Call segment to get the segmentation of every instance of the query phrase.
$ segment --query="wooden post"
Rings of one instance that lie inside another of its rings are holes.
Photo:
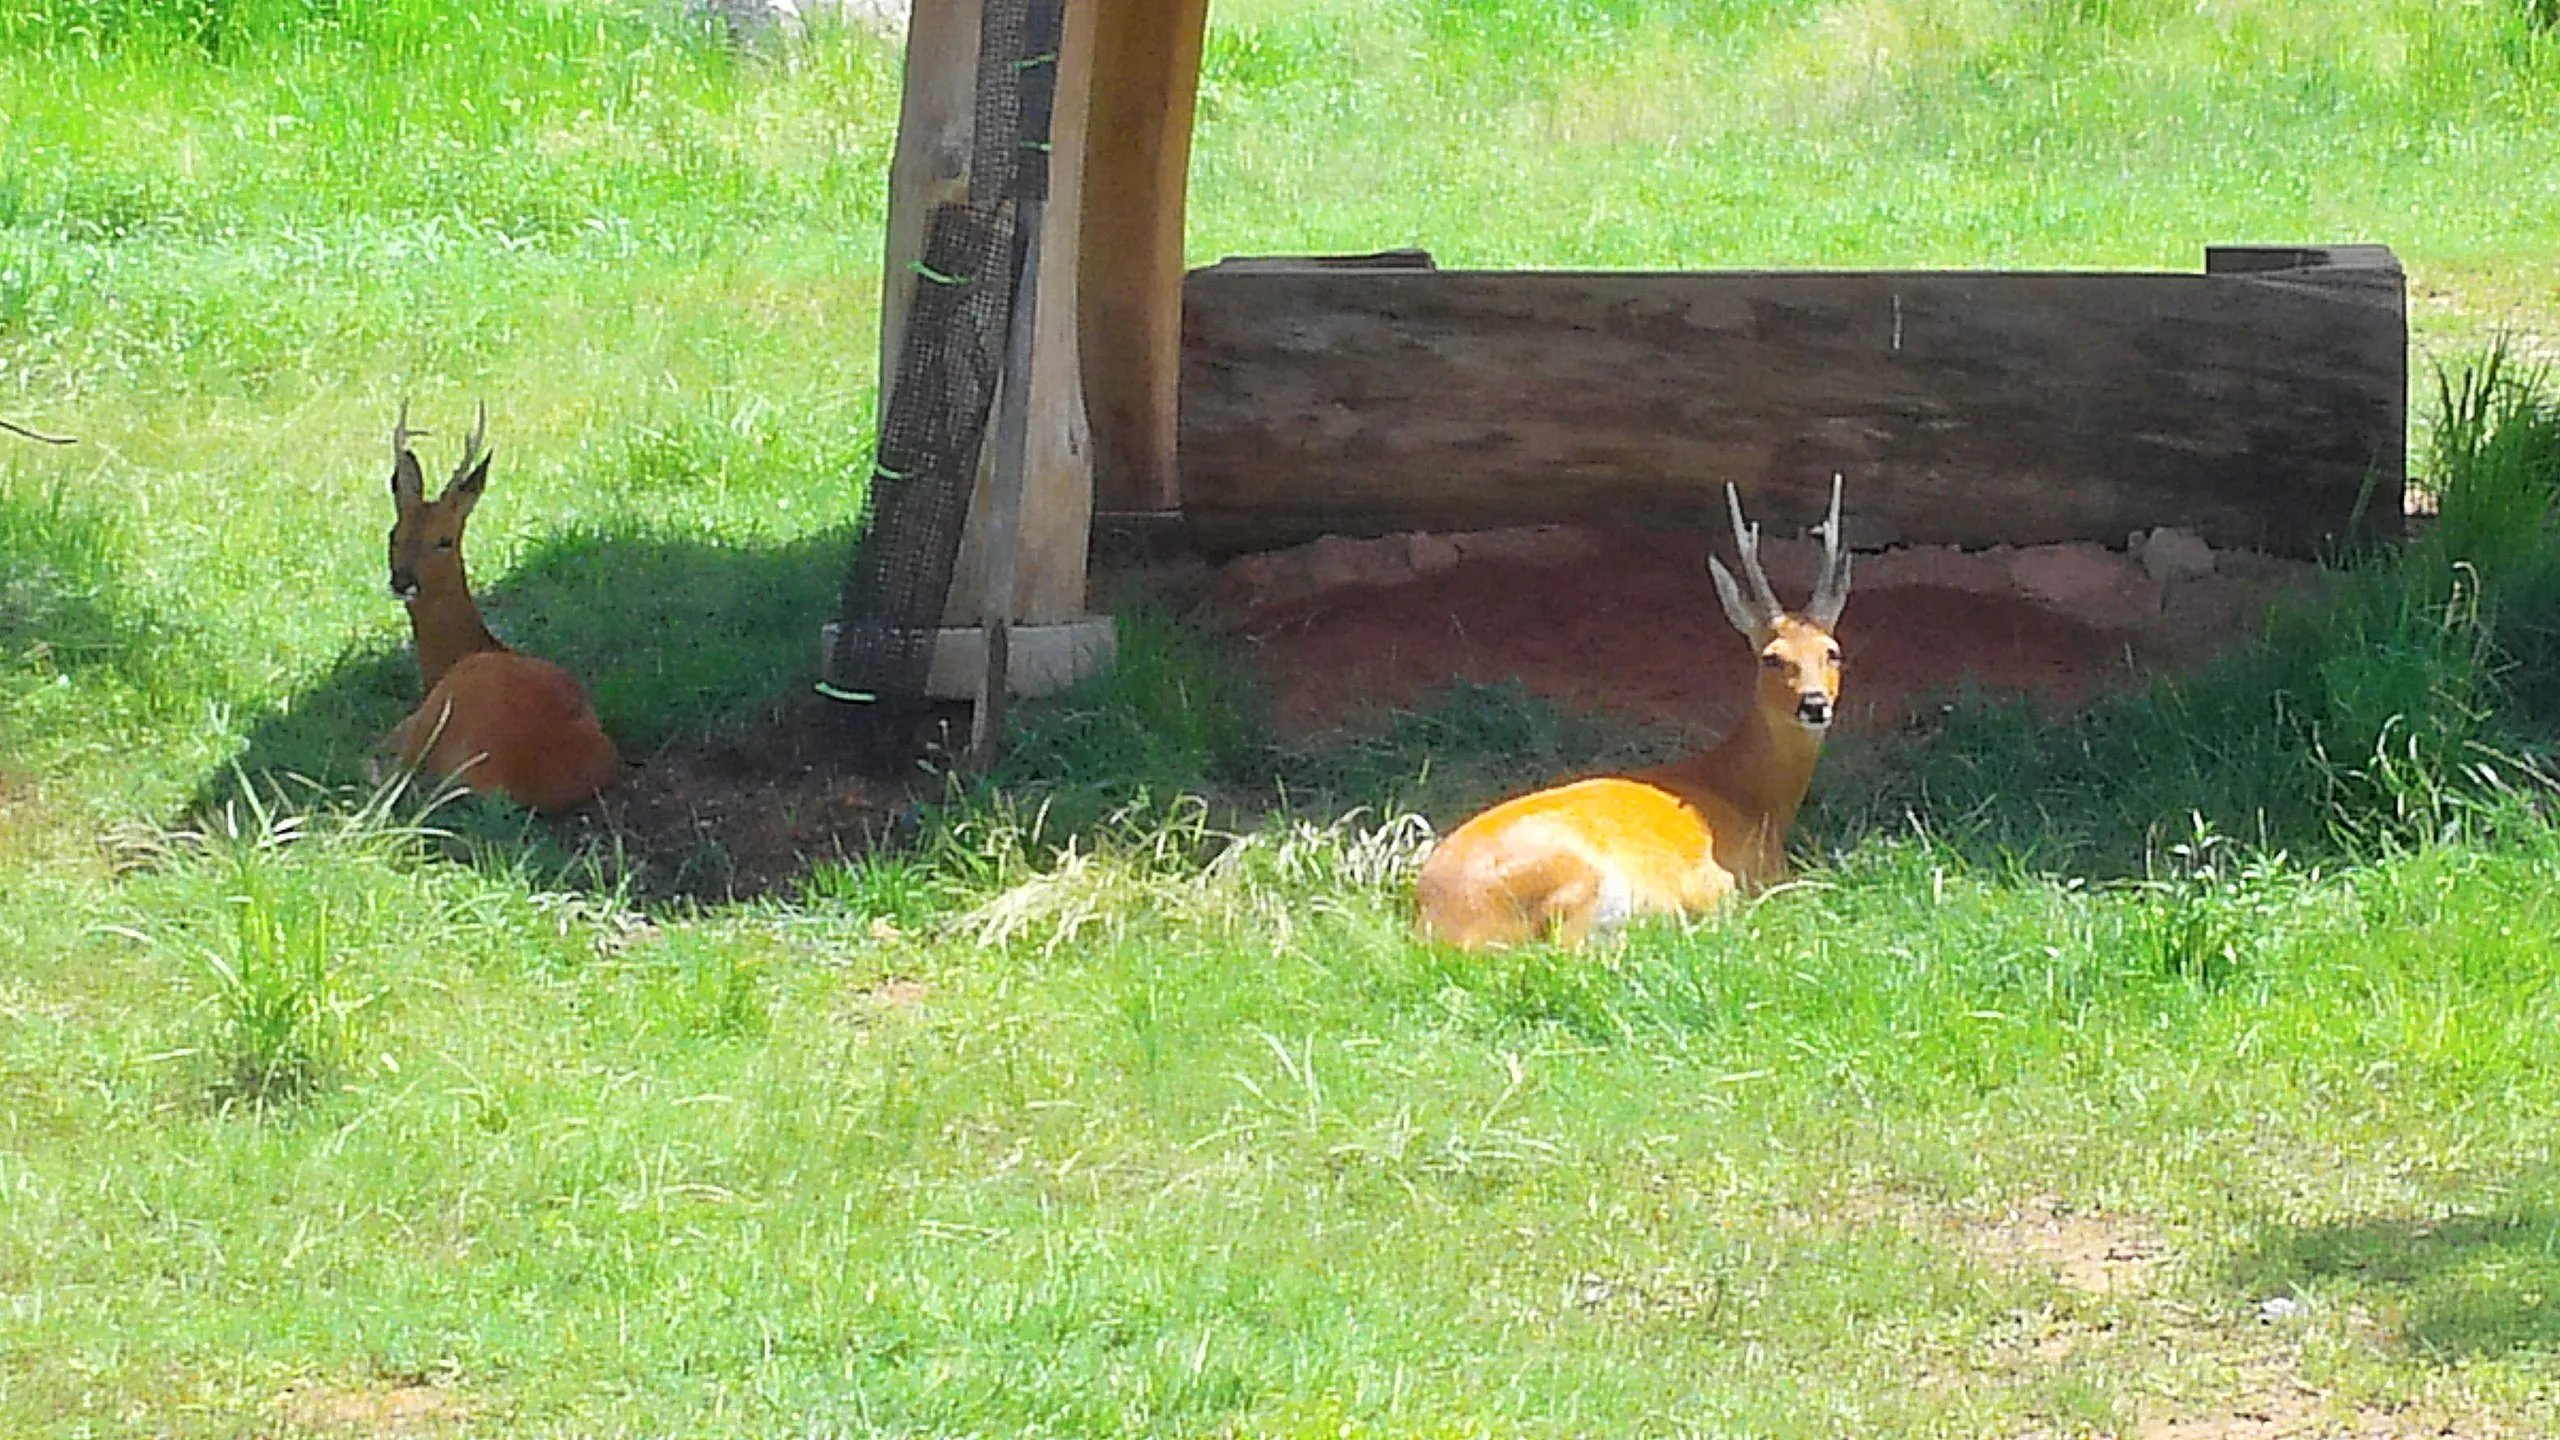
[[[1075,336],[1075,228],[1086,93],[1092,50],[1092,0],[1070,0],[1055,115],[1051,201],[1045,208],[1022,524],[1014,619],[1034,624],[1071,622],[1084,612],[1086,552],[1092,506],[1091,462]],[[917,0],[911,15],[899,134],[890,169],[890,203],[884,259],[879,412],[886,415],[916,283],[913,264],[922,254],[926,218],[935,204],[969,196],[980,0]],[[981,614],[986,585],[985,520],[993,481],[983,458],[945,609],[946,624],[974,625]]]
[[[1081,0],[1096,12],[1090,126],[1083,162],[1082,347],[1094,441],[1093,465],[1099,508],[1110,511],[1170,510],[1180,504],[1176,445],[1187,180],[1208,0]]]
[[[1072,676],[1108,666],[1112,652],[1107,622],[1085,615],[1086,563],[1093,502],[1091,461],[1077,339],[1077,268],[1082,165],[1097,0],[1067,0],[1053,127],[1050,200],[1040,219],[1039,269],[1031,318],[1035,327],[1012,619],[1032,629],[1012,635],[1014,692],[1025,693],[1020,665],[1036,660],[1036,689],[1053,690]],[[936,204],[969,198],[978,39],[982,10],[979,0],[916,0],[909,22],[899,133],[891,164],[883,281],[879,410],[887,415],[918,276],[927,218]],[[977,630],[988,595],[995,426],[991,425],[944,611],[945,632],[928,693],[970,695],[983,662],[985,637]]]

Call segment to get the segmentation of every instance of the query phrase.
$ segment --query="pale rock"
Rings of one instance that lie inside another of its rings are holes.
[[[2152,579],[2165,583],[2200,578],[2213,573],[2216,565],[2214,550],[2201,538],[2189,530],[2160,526],[2146,533],[2138,532],[2131,538],[2129,549]]]
[[[2099,630],[2126,630],[2144,627],[2162,612],[2167,587],[2144,571],[2133,558],[2091,543],[2032,546],[2017,552],[2009,566],[2019,591],[2065,616]]]
[[[1448,537],[1428,532],[1407,532],[1402,538],[1406,548],[1407,562],[1415,575],[1437,574],[1453,569],[1460,563],[1461,555],[1458,546]]]
[[[722,21],[734,42],[759,41],[792,29],[804,29],[821,16],[892,34],[903,34],[910,18],[911,0],[687,0],[688,7],[695,13]]]
[[[1412,569],[1401,540],[1363,540],[1329,534],[1307,545],[1310,586],[1318,592],[1348,586],[1376,586],[1396,584],[1412,578]]]

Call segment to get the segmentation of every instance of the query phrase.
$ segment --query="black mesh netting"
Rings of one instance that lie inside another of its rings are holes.
[[[1015,219],[1022,202],[1044,198],[1062,0],[987,0],[982,19],[968,200],[939,205],[930,213],[914,291],[863,509],[861,534],[839,604],[839,627],[827,668],[835,686],[874,697],[863,711],[888,740],[922,712],[936,629],[940,627],[997,387],[1025,247]]]

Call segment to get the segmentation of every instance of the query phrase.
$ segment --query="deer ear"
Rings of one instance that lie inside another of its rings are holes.
[[[404,448],[397,454],[391,488],[395,504],[403,510],[415,508],[423,503],[423,473],[414,453]]]
[[[1759,616],[1745,600],[1735,579],[1715,556],[1709,555],[1707,563],[1725,613],[1733,627],[1756,644],[1767,630],[1767,620]]]
[[[457,474],[447,487],[443,499],[452,506],[457,518],[467,517],[482,495],[488,478],[491,455],[484,453],[467,469]]]

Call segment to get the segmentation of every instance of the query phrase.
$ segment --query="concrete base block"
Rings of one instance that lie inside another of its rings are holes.
[[[1116,624],[1110,616],[1084,616],[1066,623],[1014,625],[1009,632],[1008,693],[1015,698],[1038,698],[1062,692],[1081,680],[1112,670],[1117,658]],[[938,632],[926,688],[930,699],[975,700],[986,667],[985,636],[982,627],[942,627]],[[822,628],[822,667],[832,662],[838,626],[831,621]],[[841,679],[829,672],[828,684],[841,685]]]

